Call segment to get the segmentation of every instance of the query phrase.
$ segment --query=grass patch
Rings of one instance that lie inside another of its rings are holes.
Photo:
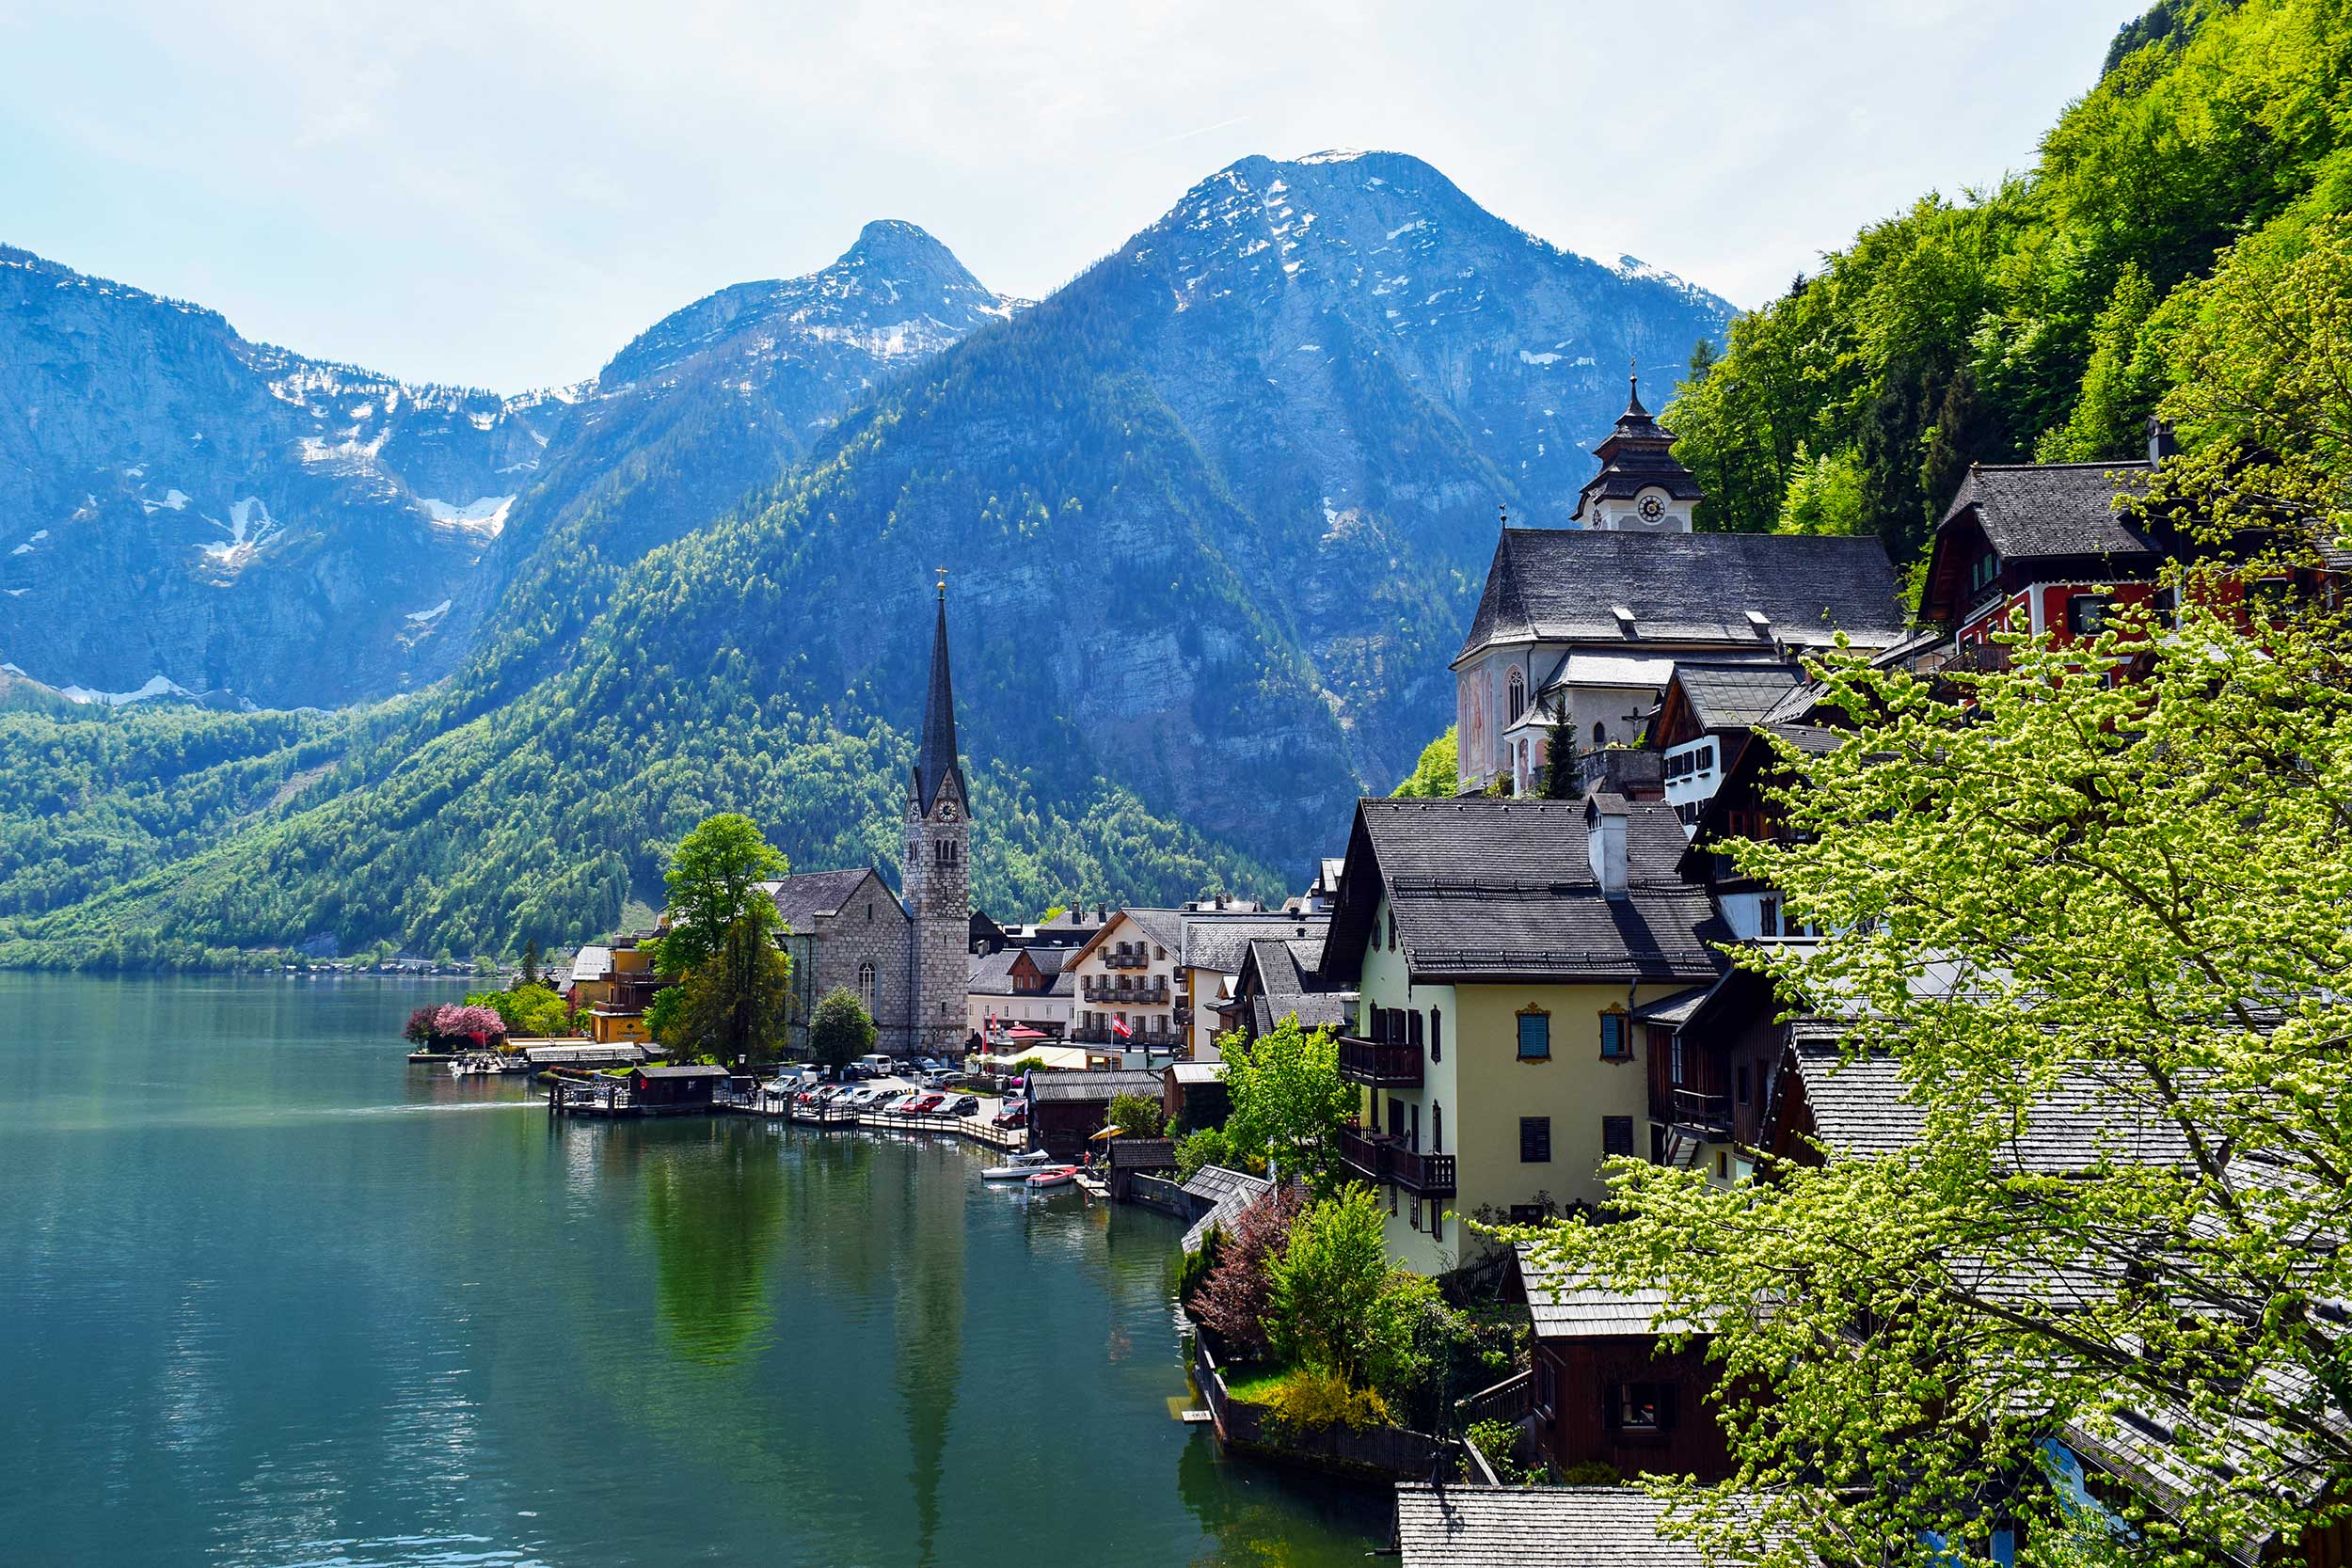
[[[1228,1397],[1238,1402],[1256,1404],[1268,1403],[1288,1374],[1288,1368],[1277,1367],[1254,1368],[1240,1375],[1228,1371],[1224,1374]]]

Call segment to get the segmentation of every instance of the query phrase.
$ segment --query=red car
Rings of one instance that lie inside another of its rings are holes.
[[[930,1094],[923,1097],[905,1106],[898,1114],[912,1117],[935,1114],[946,1101],[946,1095]]]

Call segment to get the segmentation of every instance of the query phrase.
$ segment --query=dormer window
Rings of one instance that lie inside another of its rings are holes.
[[[1973,565],[1971,580],[1972,590],[1980,590],[1992,584],[1999,576],[2001,562],[1997,553],[1989,552],[1977,559]]]
[[[1636,625],[1633,613],[1629,608],[1620,605],[1611,606],[1611,612],[1617,624],[1617,629],[1620,636],[1630,639],[1636,636]]]

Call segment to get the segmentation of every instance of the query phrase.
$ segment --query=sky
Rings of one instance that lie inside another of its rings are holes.
[[[1418,154],[1502,217],[1586,256],[1637,255],[1750,307],[1774,295],[1824,251],[1932,189],[1954,195],[2030,166],[2041,134],[2095,80],[2108,40],[2141,0],[1611,0],[1188,1],[803,6],[779,0],[203,3],[199,0],[0,0],[0,240],[88,272],[220,309],[245,336],[402,376],[512,390],[579,381],[660,316],[723,285],[821,268],[874,217],[920,223],[995,290],[1038,298],[1172,207],[1188,187],[1236,158],[1361,147]]]

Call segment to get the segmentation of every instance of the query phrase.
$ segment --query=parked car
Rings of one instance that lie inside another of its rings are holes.
[[[918,1093],[909,1093],[896,1099],[883,1107],[887,1114],[900,1117],[914,1114],[914,1107],[925,1097]]]
[[[976,1096],[965,1094],[952,1098],[940,1114],[961,1117],[975,1115],[979,1109],[979,1101]]]
[[[946,1097],[936,1092],[920,1097],[910,1109],[909,1115],[919,1116],[930,1116],[939,1114],[941,1108],[946,1102]]]
[[[1026,1101],[1013,1101],[1008,1102],[992,1119],[992,1125],[1000,1128],[1018,1128],[1025,1126],[1027,1116]]]

